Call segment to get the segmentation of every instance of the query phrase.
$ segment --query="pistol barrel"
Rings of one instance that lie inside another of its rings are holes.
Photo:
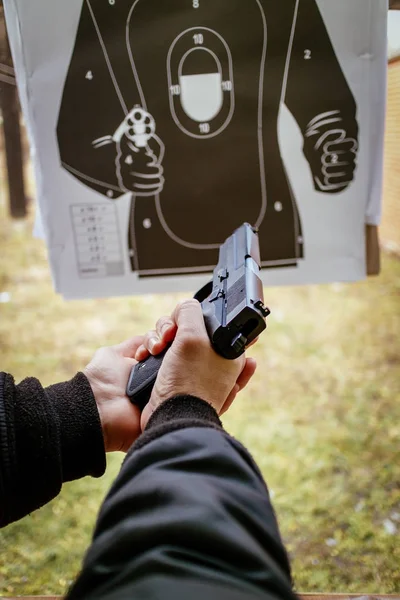
[[[224,243],[220,248],[219,261],[214,271],[212,293],[202,304],[203,313],[207,330],[214,347],[218,353],[227,358],[236,358],[245,351],[246,346],[254,340],[266,327],[265,320],[270,311],[264,306],[262,281],[259,276],[260,266],[260,257],[258,237],[257,232],[247,223],[243,223]]]

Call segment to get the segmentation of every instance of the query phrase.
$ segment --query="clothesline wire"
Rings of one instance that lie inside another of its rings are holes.
[[[8,65],[1,63],[0,64],[0,70],[2,70],[14,76],[15,75],[15,71],[14,68]]]
[[[0,81],[7,84],[16,85],[15,72],[13,68],[8,65],[6,65],[2,63],[0,63]]]

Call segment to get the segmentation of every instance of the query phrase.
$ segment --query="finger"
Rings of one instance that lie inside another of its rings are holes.
[[[133,186],[135,191],[136,190],[139,192],[150,192],[155,191],[159,189],[162,181],[162,178],[150,183],[140,183],[134,182]]]
[[[150,354],[155,355],[161,352],[165,347],[165,343],[162,342],[159,337],[155,330],[150,330],[145,334],[143,342],[143,346],[147,349]]]
[[[229,410],[233,403],[236,397],[240,390],[238,384],[236,383],[234,387],[230,393],[221,410],[219,414],[221,416],[227,412]]]
[[[343,152],[352,152],[354,153],[357,147],[357,142],[352,139],[347,139],[343,140],[339,140],[329,141],[324,145],[324,150],[328,153],[335,153],[340,151]]]
[[[163,316],[157,321],[156,326],[156,331],[161,342],[166,344],[172,342],[175,337],[177,329],[176,325],[170,316]]]
[[[324,167],[333,166],[338,167],[336,168],[342,167],[346,167],[348,164],[347,160],[342,156],[340,157],[338,156],[340,155],[332,153],[334,154],[329,154],[323,155],[322,159],[321,161]]]
[[[137,349],[134,359],[138,362],[140,362],[146,359],[150,354],[146,347],[143,345],[142,345]]]
[[[161,167],[157,166],[150,165],[146,165],[145,169],[142,170],[146,172],[140,172],[136,170],[132,171],[130,171],[130,174],[133,175],[138,178],[147,179],[157,179],[161,174],[162,176],[162,171]]]
[[[246,346],[247,349],[251,347],[258,342],[259,338],[259,336],[257,336],[251,343]]]
[[[247,385],[253,376],[257,368],[257,363],[255,359],[251,358],[247,358],[243,369],[236,382],[238,386],[238,391],[243,390]]]
[[[175,337],[177,329],[176,324],[172,321],[171,317],[166,316],[161,318],[157,321],[156,330],[151,330],[144,335],[143,345],[138,350],[135,356],[136,360],[141,361],[146,359],[149,355],[149,354],[156,355],[162,352],[168,344],[172,342]]]
[[[334,194],[342,192],[349,184],[349,180],[345,183],[329,183],[325,178],[322,182],[319,177],[315,176],[314,179],[314,188],[318,191],[330,193]]]
[[[156,168],[158,171],[160,175],[162,175],[164,171],[163,167],[160,163],[158,159],[154,154],[155,153],[146,153],[146,164],[147,168]]]
[[[114,346],[115,351],[121,355],[128,358],[134,358],[136,353],[137,349],[143,344],[144,336],[136,336],[124,341],[119,344]]]
[[[345,170],[336,170],[332,168],[328,169],[328,167],[324,173],[325,179],[331,181],[331,183],[335,183],[339,181],[350,181],[353,176],[353,170],[348,168]]]
[[[133,141],[129,140],[130,139],[125,134],[122,138],[119,143],[121,152],[124,156],[132,153],[137,154],[140,152],[139,148],[135,145]]]
[[[335,151],[335,148],[331,148],[329,152],[323,154],[321,158],[321,162],[325,165],[333,166],[337,165],[350,164],[354,163],[356,159],[356,154],[350,150],[342,151]]]
[[[340,144],[346,137],[346,132],[342,129],[336,129],[334,130],[329,130],[319,137],[315,144],[314,148],[317,149],[323,148],[325,153],[327,147],[331,143],[335,142]]]
[[[196,338],[209,340],[205,325],[203,315],[200,303],[196,299],[191,299],[180,302],[173,311],[172,318],[178,329],[177,336],[186,335]]]
[[[332,174],[326,177],[325,178],[325,183],[329,185],[336,185],[343,186],[347,185],[351,182],[353,178],[353,174],[351,173],[341,173],[339,174],[332,175],[334,174]]]
[[[235,385],[224,404],[221,410],[220,414],[221,416],[227,412],[232,405],[238,393],[245,388],[256,371],[257,365],[256,361],[252,358],[247,358],[243,369],[237,380]]]
[[[340,154],[342,155],[336,154],[327,155],[328,159],[327,160],[327,165],[334,167],[339,167],[343,166],[350,167],[354,167],[356,159],[355,153],[350,152]]]
[[[325,178],[328,179],[332,178],[332,179],[344,177],[349,177],[350,176],[349,171],[348,169],[343,169],[343,167],[336,167],[335,165],[332,165],[325,167],[321,170]]]
[[[163,145],[157,135],[153,135],[148,141],[147,149],[147,153],[151,156],[155,156],[156,163],[161,164],[163,160],[164,156],[165,149]]]
[[[134,185],[133,184],[132,189],[127,190],[133,192],[137,194],[138,196],[143,197],[149,197],[154,196],[162,192],[162,187],[155,188],[150,191],[146,191],[137,189],[136,190]]]

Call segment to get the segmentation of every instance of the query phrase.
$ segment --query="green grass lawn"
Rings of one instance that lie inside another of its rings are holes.
[[[400,367],[400,260],[384,255],[382,276],[357,284],[265,289],[265,301],[272,310],[268,329],[251,352],[258,360],[258,370],[253,380],[225,418],[226,428],[248,447],[259,464],[271,490],[282,533],[293,562],[296,587],[299,591],[391,593],[400,591]],[[0,368],[12,373],[18,381],[27,376],[37,376],[45,385],[70,378],[87,363],[98,346],[112,344],[151,327],[160,314],[169,313],[182,296],[165,295],[72,302],[66,303],[53,292],[43,242],[31,239],[32,218],[19,224],[8,220],[4,204],[0,206],[0,293],[9,293],[9,302],[0,304]],[[122,455],[109,456],[107,474],[99,480],[88,478],[65,485],[59,497],[42,509],[0,532],[0,594],[62,594],[77,573],[102,499],[118,471]]]

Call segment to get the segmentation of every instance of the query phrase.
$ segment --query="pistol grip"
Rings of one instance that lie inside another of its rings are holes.
[[[131,371],[127,386],[126,393],[132,403],[137,406],[142,411],[148,402],[157,377],[157,375],[163,361],[164,357],[170,346],[170,343],[163,352],[156,356],[151,355],[146,359],[136,364]]]
[[[137,406],[142,411],[148,402],[164,357],[171,345],[170,343],[163,352],[156,356],[150,356],[145,360],[134,366],[131,371],[127,386],[126,393],[132,403]],[[208,297],[212,290],[213,282],[211,281],[200,290],[194,296],[200,303]]]

